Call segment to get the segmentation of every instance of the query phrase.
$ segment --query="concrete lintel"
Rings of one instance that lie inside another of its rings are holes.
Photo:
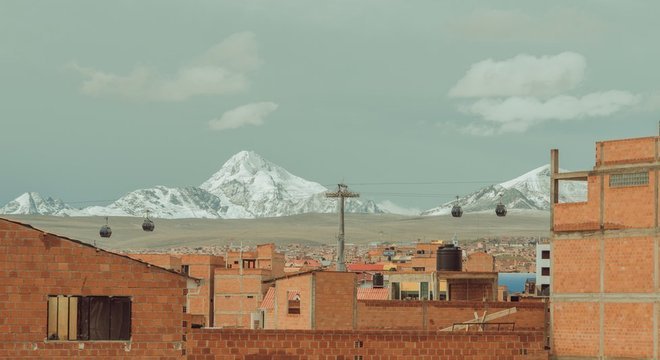
[[[575,171],[573,172],[567,172],[552,174],[552,178],[553,180],[576,181],[586,181],[588,180],[588,176],[592,174],[592,171]]]
[[[565,240],[594,239],[598,239],[601,235],[606,239],[633,237],[650,237],[656,235],[656,228],[634,228],[632,229],[608,230],[581,231],[554,233],[552,236],[552,240],[560,241]]]

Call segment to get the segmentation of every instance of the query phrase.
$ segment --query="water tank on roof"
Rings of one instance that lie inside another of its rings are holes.
[[[436,260],[436,271],[462,271],[462,251],[460,247],[455,246],[452,244],[448,244],[438,248]]]
[[[372,279],[373,287],[374,288],[383,288],[384,286],[384,277],[382,273],[375,273],[373,276],[373,281]]]

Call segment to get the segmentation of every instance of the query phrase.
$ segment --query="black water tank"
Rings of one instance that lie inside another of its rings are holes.
[[[448,244],[438,248],[437,254],[436,269],[438,271],[462,271],[462,251],[460,247],[456,247],[452,244]]]
[[[384,277],[382,273],[375,273],[373,276],[373,281],[372,279],[373,287],[374,288],[383,288],[384,286]]]

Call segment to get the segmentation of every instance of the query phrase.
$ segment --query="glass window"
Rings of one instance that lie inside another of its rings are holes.
[[[638,173],[634,173],[614,174],[610,175],[609,180],[609,187],[619,187],[634,186],[647,185],[649,182],[648,172],[642,172]]]
[[[550,259],[550,251],[548,250],[542,250],[541,254],[541,258],[544,259]]]
[[[429,298],[429,286],[428,282],[421,282],[420,285],[420,298],[423,300],[428,300]]]
[[[542,272],[542,276],[550,276],[550,268],[548,267],[542,267],[541,272]]]

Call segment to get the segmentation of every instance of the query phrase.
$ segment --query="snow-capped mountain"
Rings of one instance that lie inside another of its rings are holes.
[[[320,184],[303,179],[268,161],[252,151],[241,151],[232,157],[212,176],[199,187],[170,188],[162,186],[130,192],[108,206],[92,206],[78,210],[60,201],[51,198],[43,199],[38,193],[28,193],[24,194],[0,209],[0,214],[33,214],[67,216],[144,216],[149,209],[150,216],[157,218],[224,218],[231,219],[284,216],[310,212],[325,213],[336,212],[338,200],[325,198],[326,188]],[[359,213],[380,213],[384,212],[371,200],[347,199],[345,211]]]
[[[172,188],[161,186],[147,189],[142,189],[131,192],[109,205],[104,207],[97,206],[85,208],[79,212],[89,215],[138,216],[144,216],[148,209],[150,216],[158,218],[167,218],[171,219],[180,218],[239,218],[247,215],[246,211],[241,211],[240,207],[232,206],[226,201],[222,201],[219,197],[199,188],[194,187]]]
[[[336,211],[337,201],[325,197],[326,188],[320,184],[303,179],[290,173],[285,169],[266,160],[252,151],[241,151],[232,157],[214,174],[199,187],[218,196],[227,198],[232,204],[242,207],[253,217],[274,217],[313,212],[326,213]],[[374,202],[351,199],[346,202],[346,212],[352,212],[378,213],[382,212]]]
[[[465,212],[489,211],[494,209],[496,204],[500,202],[500,193],[502,196],[501,201],[509,209],[550,210],[550,170],[549,165],[544,165],[514,179],[499,184],[486,187],[458,199],[459,204]],[[560,186],[560,202],[570,202],[585,201],[587,193],[587,182],[571,181],[561,181]],[[424,211],[421,215],[448,215],[456,201],[451,201],[434,208]]]
[[[33,192],[27,192],[6,204],[4,207],[0,208],[0,214],[10,214],[14,215],[25,214],[31,215],[35,214],[63,216],[74,209],[60,200],[51,197],[43,198],[39,193]]]

